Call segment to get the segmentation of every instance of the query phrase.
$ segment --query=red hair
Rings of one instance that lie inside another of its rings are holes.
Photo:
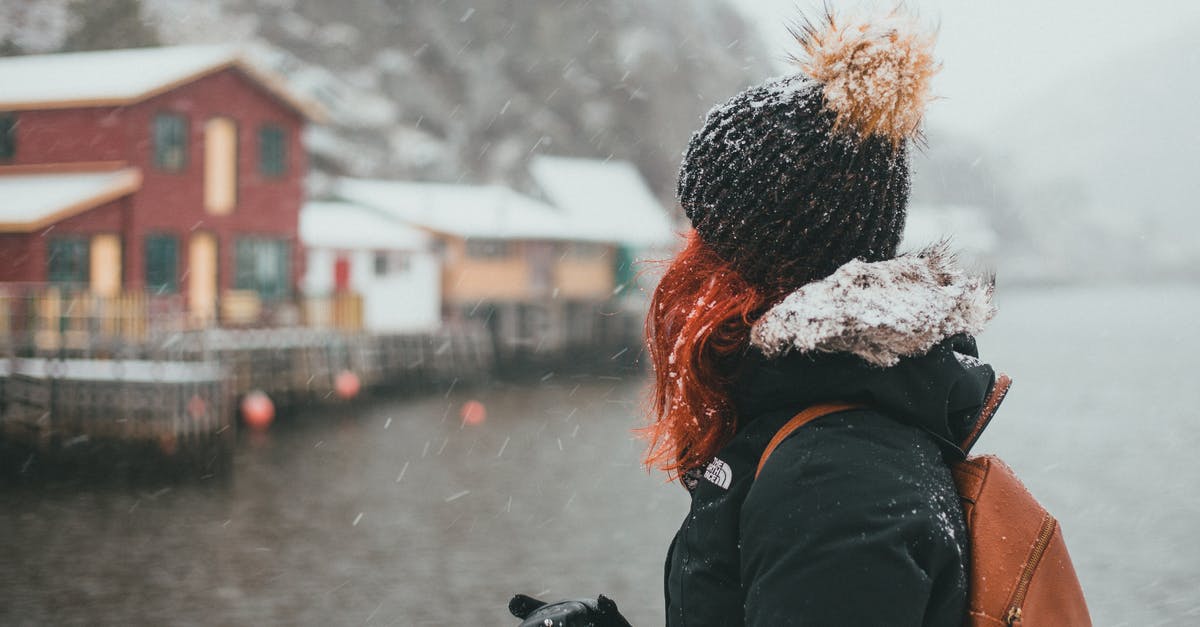
[[[738,422],[731,400],[732,382],[748,344],[751,326],[769,305],[767,296],[748,282],[692,232],[683,251],[671,262],[653,293],[645,329],[654,376],[650,425],[638,431],[650,442],[644,464],[666,471],[672,480],[682,473],[707,463],[733,436]]]

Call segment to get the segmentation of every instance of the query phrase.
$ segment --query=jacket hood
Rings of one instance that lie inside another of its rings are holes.
[[[833,401],[866,403],[903,422],[922,428],[939,440],[949,457],[961,458],[992,413],[1007,387],[1007,378],[999,386],[994,368],[980,361],[973,335],[979,332],[993,315],[992,281],[965,275],[942,247],[875,263],[849,262],[826,279],[805,285],[768,311],[753,327],[751,345],[734,390],[735,411],[745,420],[773,411],[797,411],[807,405]]]
[[[791,353],[829,352],[853,354],[876,366],[894,366],[901,357],[923,354],[945,338],[960,334],[977,335],[996,312],[992,303],[993,281],[967,275],[957,267],[954,257],[941,246],[888,260],[870,263],[854,260],[845,264],[827,278],[807,284],[794,292],[764,314],[752,329],[751,344],[769,358]]]

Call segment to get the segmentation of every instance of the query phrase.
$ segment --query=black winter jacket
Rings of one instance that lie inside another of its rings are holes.
[[[963,458],[958,447],[980,413],[995,378],[994,370],[976,360],[973,340],[959,335],[921,357],[903,359],[891,368],[876,368],[849,354],[796,355],[776,360],[753,358],[739,384],[739,416],[746,417],[735,436],[702,473],[691,473],[692,506],[667,555],[666,594],[667,626],[960,626],[965,616],[968,548],[964,519],[946,462]],[[768,442],[785,422],[805,407],[827,401],[861,401],[873,408],[837,413],[805,426],[779,445],[756,480],[754,471]]]
[[[977,361],[974,341],[964,335],[942,341],[925,355],[903,359],[892,367],[880,368],[850,354],[794,354],[773,361],[753,353],[737,388],[738,415],[744,417],[734,438],[703,471],[684,478],[692,492],[692,507],[669,549],[665,582],[668,626],[802,625],[807,626],[961,626],[966,603],[968,543],[961,508],[946,462],[963,458],[957,446],[973,427],[995,378],[992,368]],[[864,402],[874,409],[849,411],[824,417],[798,430],[776,449],[756,481],[754,473],[765,445],[785,422],[807,406],[828,401]]]
[[[969,551],[963,516],[947,463],[965,456],[957,445],[975,430],[996,377],[992,368],[979,361],[973,338],[994,314],[991,281],[965,275],[943,248],[935,248],[879,262],[851,261],[824,279],[804,285],[765,313],[755,324],[734,394],[738,431],[705,468],[688,474],[693,504],[668,552],[665,585],[668,626],[945,627],[961,625],[965,612]],[[859,403],[872,408],[825,416],[797,430],[775,450],[756,481],[754,473],[767,442],[790,417],[813,404],[837,401]]]

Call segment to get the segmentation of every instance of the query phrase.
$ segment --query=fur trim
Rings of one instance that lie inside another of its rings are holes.
[[[752,328],[751,343],[769,357],[777,357],[792,352],[834,352],[855,354],[875,366],[892,366],[902,357],[923,354],[940,341],[957,334],[979,334],[995,313],[992,297],[994,282],[990,279],[966,276],[943,246],[874,263],[855,260],[845,264],[827,278],[803,286],[766,312]]]
[[[931,98],[930,87],[932,77],[941,69],[932,52],[935,37],[922,29],[916,20],[903,14],[899,9],[879,19],[837,18],[829,8],[818,22],[805,21],[792,29],[803,54],[793,58],[805,74],[823,85],[826,107],[836,114],[835,130],[846,131],[863,139],[876,134],[887,137],[896,145],[917,136],[926,105]]]

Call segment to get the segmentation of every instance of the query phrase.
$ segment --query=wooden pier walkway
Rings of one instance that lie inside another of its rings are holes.
[[[95,359],[11,356],[0,359],[0,452],[10,456],[16,449],[28,456],[14,465],[24,472],[31,461],[68,462],[107,456],[110,463],[165,462],[205,477],[229,473],[235,439],[238,400],[253,390],[267,394],[278,408],[337,400],[336,381],[341,372],[354,373],[364,389],[394,389],[417,392],[451,385],[477,383],[490,375],[493,366],[492,341],[481,325],[452,325],[430,333],[381,335],[300,329],[205,330],[173,334],[139,350],[153,359]]]

